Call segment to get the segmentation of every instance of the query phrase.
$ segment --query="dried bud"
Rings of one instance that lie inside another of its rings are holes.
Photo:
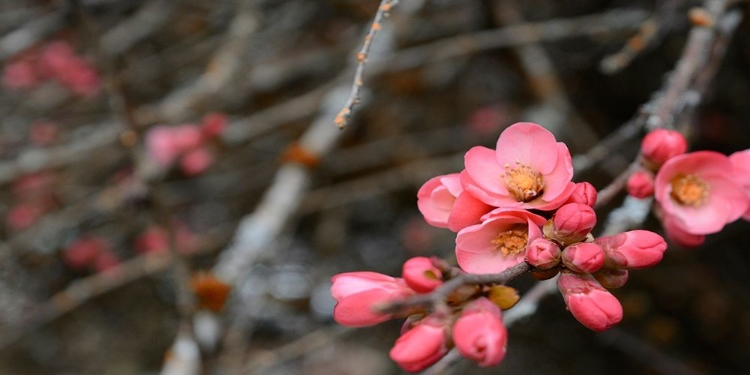
[[[687,142],[684,136],[679,132],[672,130],[660,129],[656,129],[645,136],[642,142],[641,149],[642,154],[646,161],[656,169],[669,159],[675,156],[685,153],[687,149]]]
[[[488,296],[490,301],[491,301],[501,309],[506,310],[512,308],[519,301],[520,297],[517,290],[514,288],[502,285],[496,285],[491,288]]]
[[[659,234],[644,230],[634,230],[614,235],[597,238],[595,241],[605,252],[605,263],[607,268],[630,269],[638,269],[650,267],[660,262],[667,247],[665,240]]]
[[[191,277],[190,281],[190,285],[198,300],[200,306],[216,312],[222,310],[231,290],[231,286],[216,278],[213,274],[206,272],[199,272]]]
[[[652,172],[641,169],[630,175],[627,182],[627,191],[633,197],[641,199],[653,196],[654,192],[654,176]]]
[[[593,207],[596,202],[598,194],[597,191],[593,185],[587,182],[575,183],[575,188],[572,193],[568,199],[565,203],[575,203],[584,204]]]
[[[610,289],[618,288],[624,286],[628,279],[628,271],[626,270],[607,268],[603,268],[591,275],[604,287]]]
[[[593,209],[588,205],[576,203],[571,203],[561,206],[550,220],[544,226],[544,236],[560,243],[565,246],[571,244],[584,240],[596,224],[596,215]]]
[[[567,268],[575,272],[582,273],[592,273],[598,271],[604,265],[605,259],[604,252],[600,246],[594,243],[577,243],[570,246],[566,247],[562,253],[562,262]]]
[[[434,266],[431,259],[426,257],[414,257],[405,262],[402,269],[402,276],[406,283],[415,291],[419,293],[428,293],[430,292],[442,284],[442,273],[438,268]]]
[[[601,332],[622,321],[623,312],[622,307],[617,298],[610,293],[605,289],[595,280],[593,276],[586,274],[577,274],[565,272],[561,274],[557,281],[558,287],[564,298],[566,305],[576,319],[585,326],[595,331]]]
[[[532,266],[541,270],[547,270],[555,267],[560,263],[561,253],[560,247],[555,243],[549,240],[542,238],[538,238],[529,244],[526,254],[526,261]]]

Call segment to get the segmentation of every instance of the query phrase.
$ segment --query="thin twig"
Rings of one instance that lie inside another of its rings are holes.
[[[356,56],[357,64],[355,75],[350,94],[342,110],[335,117],[335,124],[341,129],[345,128],[352,113],[354,107],[360,100],[360,93],[363,82],[364,69],[373,40],[382,27],[382,21],[398,0],[382,0],[376,12],[372,23],[364,39],[364,43]]]

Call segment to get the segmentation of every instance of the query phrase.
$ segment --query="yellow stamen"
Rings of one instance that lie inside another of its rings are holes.
[[[695,207],[702,205],[705,201],[710,189],[710,187],[707,182],[697,175],[689,174],[687,175],[678,175],[673,178],[671,182],[671,197],[677,202],[682,205],[694,206]]]
[[[528,239],[528,226],[521,224],[514,226],[508,230],[499,233],[491,242],[494,246],[496,251],[500,251],[505,256],[512,257],[517,255],[525,250]]]
[[[503,176],[508,190],[519,202],[528,202],[540,195],[544,188],[544,182],[541,174],[530,167],[517,161],[515,168],[511,168],[507,163],[505,166],[506,172]]]

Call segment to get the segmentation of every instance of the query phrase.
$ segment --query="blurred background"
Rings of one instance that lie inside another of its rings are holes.
[[[405,259],[419,254],[454,258],[454,233],[425,224],[416,206],[416,191],[429,177],[462,170],[464,153],[475,144],[493,147],[502,129],[517,121],[537,121],[566,142],[574,155],[581,155],[639,113],[639,107],[650,100],[680,58],[689,32],[688,10],[702,2],[683,0],[634,1],[572,0],[401,0],[385,20],[368,55],[360,101],[345,131],[333,123],[351,90],[357,53],[380,2],[375,0],[108,0],[40,1],[4,0],[0,3],[0,216],[0,374],[400,374],[387,353],[399,333],[400,321],[362,329],[345,329],[332,321],[331,275],[363,269],[397,276]],[[466,360],[449,366],[443,373],[558,374],[750,374],[750,252],[750,225],[742,220],[709,237],[701,248],[688,250],[671,245],[662,265],[632,273],[628,285],[614,292],[626,308],[622,324],[600,335],[581,326],[567,311],[559,294],[544,298],[538,312],[511,327],[508,355],[499,368],[481,369]],[[737,27],[702,105],[687,120],[692,150],[709,149],[728,153],[750,147],[750,23]],[[615,144],[574,178],[603,188],[637,155],[641,129]],[[172,344],[190,322],[202,350],[200,367],[170,373],[183,352]],[[222,301],[228,289],[212,275],[232,275],[234,285],[226,305]],[[623,201],[621,194],[600,213],[600,221]],[[523,291],[534,284],[529,276],[511,284]],[[643,227],[662,233],[658,222],[650,217]]]

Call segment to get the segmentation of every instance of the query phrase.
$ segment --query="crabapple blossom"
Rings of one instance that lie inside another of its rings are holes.
[[[604,250],[606,266],[610,268],[627,269],[639,269],[651,267],[660,262],[667,247],[666,243],[660,235],[646,230],[633,230],[626,232],[597,238],[593,242],[598,245]]]
[[[636,171],[630,175],[627,181],[627,188],[628,194],[636,198],[642,199],[650,197],[654,194],[654,175],[649,171],[642,169]]]
[[[373,309],[376,305],[385,302],[406,297],[415,293],[412,289],[408,287],[404,280],[373,272],[351,272],[335,275],[332,279],[331,293],[337,303],[334,309],[334,319],[340,324],[348,326],[364,326],[373,325],[391,319],[392,315],[377,313]]]
[[[714,151],[699,151],[673,157],[663,165],[656,176],[655,187],[655,197],[661,208],[664,221],[671,220],[671,224],[685,232],[697,235],[703,235],[718,232],[727,224],[741,217],[748,209],[750,199],[741,184],[737,181],[733,166],[728,157]]]
[[[605,262],[605,257],[604,252],[599,245],[592,243],[577,243],[566,247],[562,253],[562,262],[567,268],[575,272],[584,273],[592,273],[601,269]]]
[[[479,223],[481,216],[492,210],[490,206],[480,201],[465,191],[461,183],[460,173],[451,174],[435,177],[427,181],[419,190],[417,195],[418,199],[417,206],[427,222],[436,227],[448,228],[453,231],[459,231],[467,226]]]
[[[555,240],[563,245],[567,245],[582,241],[591,231],[595,225],[597,220],[594,210],[589,206],[585,204],[575,203],[570,203],[564,205],[557,210],[551,219],[544,226],[544,231],[545,237]]]
[[[687,151],[687,141],[683,135],[677,131],[665,129],[657,129],[650,132],[643,138],[641,146],[641,152],[645,160],[656,169],[672,157],[683,154]]]
[[[483,217],[482,223],[466,227],[458,233],[456,240],[456,257],[461,268],[470,273],[484,274],[500,272],[525,260],[527,245],[542,236],[540,228],[547,221],[542,217],[524,210],[512,209],[496,209]]]
[[[729,155],[729,159],[734,168],[734,174],[740,185],[744,187],[749,197],[750,195],[750,149],[739,151]],[[750,206],[748,209],[743,215],[743,219],[750,221]]]
[[[426,293],[430,292],[440,285],[442,284],[442,274],[440,270],[434,266],[431,259],[426,257],[413,257],[405,262],[402,269],[402,276],[407,285],[415,291],[419,293]]]
[[[506,354],[507,342],[507,330],[502,320],[502,314],[499,307],[486,298],[480,298],[468,304],[453,326],[453,340],[459,352],[465,357],[476,361],[480,367],[494,366],[500,363]]]
[[[483,202],[492,206],[499,207],[551,210],[557,208],[568,199],[575,187],[571,181],[573,173],[571,157],[567,148],[562,142],[556,142],[554,135],[539,125],[532,123],[517,123],[510,126],[500,135],[495,150],[479,146],[471,148],[465,156],[466,175],[462,182],[466,190]]]
[[[539,269],[545,270],[553,268],[560,264],[561,257],[561,249],[556,243],[544,238],[537,238],[529,244],[526,255],[526,261],[532,266]]]
[[[392,360],[405,370],[412,372],[420,371],[430,366],[448,353],[447,342],[447,333],[448,329],[443,319],[435,316],[429,316],[418,324],[400,336],[395,343],[389,354]]]
[[[622,306],[615,296],[614,296],[605,289],[590,274],[579,274],[567,272],[562,272],[557,281],[557,286],[564,298],[565,303],[570,311],[577,320],[589,329],[600,332],[608,329],[622,320],[623,314]]]

